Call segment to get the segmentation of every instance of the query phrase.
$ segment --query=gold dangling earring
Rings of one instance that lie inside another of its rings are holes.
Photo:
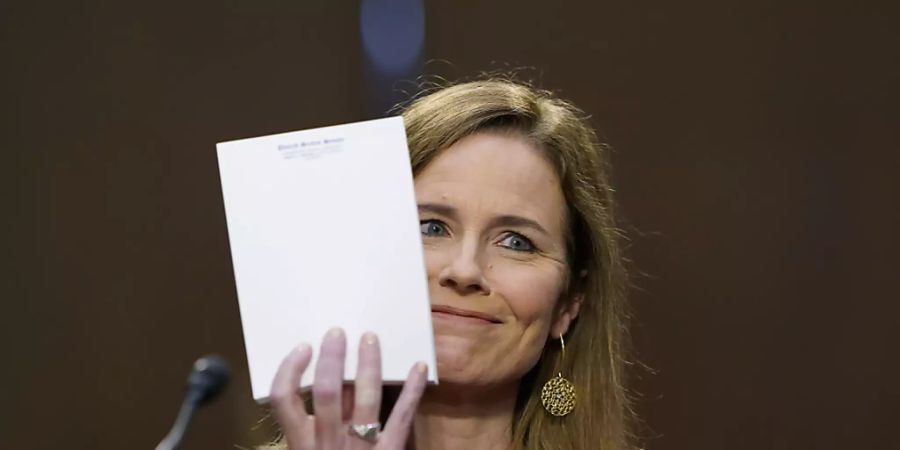
[[[576,401],[576,394],[574,385],[562,376],[561,372],[556,376],[544,384],[541,394],[541,400],[544,407],[550,414],[559,417],[565,416],[573,411]],[[560,335],[560,341],[562,349],[562,357],[565,358],[565,345],[562,335]]]

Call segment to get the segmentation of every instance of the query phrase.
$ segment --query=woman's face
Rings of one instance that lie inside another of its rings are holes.
[[[554,311],[563,290],[567,267],[565,257],[565,202],[557,175],[538,150],[517,136],[495,133],[478,133],[465,138],[442,152],[417,175],[415,183],[431,300],[439,374],[442,382],[472,385],[494,385],[517,381],[536,364],[549,333],[555,337],[564,332],[577,312],[577,301],[562,311]]]

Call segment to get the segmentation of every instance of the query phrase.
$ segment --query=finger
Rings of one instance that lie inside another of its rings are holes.
[[[412,422],[419,402],[425,389],[427,378],[427,365],[423,362],[419,362],[411,369],[398,399],[395,404],[379,441],[402,447],[408,438]]]
[[[305,342],[290,352],[281,363],[274,378],[270,392],[269,398],[272,411],[281,428],[290,448],[308,448],[307,444],[314,441],[314,436],[309,431],[309,416],[306,410],[302,399],[297,392],[302,375],[308,366],[312,355],[312,348]]]
[[[369,424],[378,422],[382,395],[382,384],[380,348],[377,336],[373,333],[367,332],[360,339],[357,372],[354,389],[354,406],[351,424]],[[372,446],[361,439],[356,439],[359,448],[367,448]]]
[[[338,449],[344,437],[340,432],[342,428],[341,413],[341,394],[343,383],[344,366],[346,349],[346,339],[343,331],[339,328],[333,328],[328,332],[323,340],[316,368],[315,378],[313,386],[313,398],[315,414],[315,426],[317,446],[324,449]]]

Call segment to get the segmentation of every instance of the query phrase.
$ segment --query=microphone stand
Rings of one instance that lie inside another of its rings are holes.
[[[157,446],[154,450],[175,450],[179,448],[188,427],[197,409],[201,395],[198,391],[192,390],[187,393],[174,423],[169,432]]]

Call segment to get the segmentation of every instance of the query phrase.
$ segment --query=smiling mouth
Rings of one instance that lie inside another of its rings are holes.
[[[484,322],[496,324],[503,323],[500,319],[492,315],[475,311],[465,310],[442,305],[432,305],[431,312],[440,316],[452,316],[458,318],[463,318],[470,319],[474,321]]]

